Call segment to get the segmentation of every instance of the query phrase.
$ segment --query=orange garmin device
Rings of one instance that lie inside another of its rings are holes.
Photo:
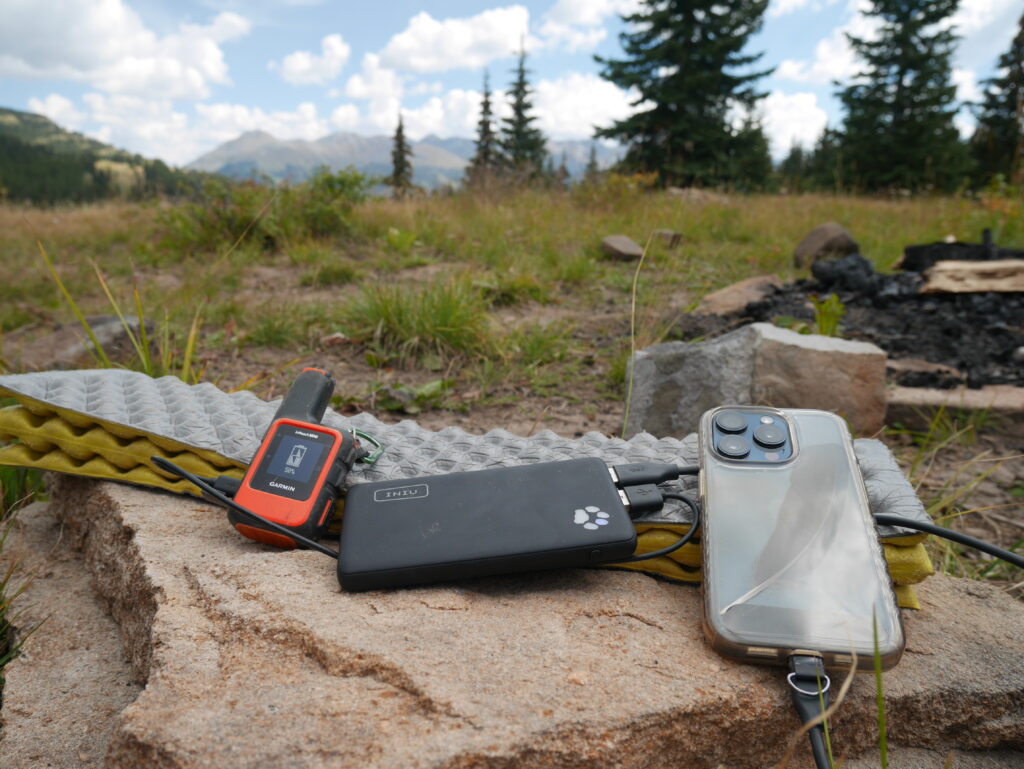
[[[353,464],[366,454],[352,433],[325,426],[321,422],[334,389],[334,381],[328,372],[307,367],[300,374],[282,401],[234,497],[237,504],[308,539],[315,540],[324,535],[345,479]],[[280,547],[295,548],[298,542],[284,534],[262,526],[258,521],[228,509],[228,520],[243,536]]]

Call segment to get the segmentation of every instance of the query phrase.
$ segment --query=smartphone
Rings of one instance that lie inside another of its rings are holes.
[[[858,669],[872,669],[876,648],[885,669],[899,662],[905,643],[899,611],[848,430],[841,418],[825,411],[732,406],[705,412],[699,431],[700,489],[705,511],[702,536],[703,566],[704,634],[720,654],[739,660],[783,665],[793,652],[811,651],[821,653],[827,666],[847,668],[856,654]]]

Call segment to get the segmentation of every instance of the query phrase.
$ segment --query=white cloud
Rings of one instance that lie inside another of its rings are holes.
[[[833,30],[830,36],[819,41],[815,48],[815,57],[813,61],[784,60],[776,69],[775,76],[780,79],[807,83],[828,84],[834,81],[846,81],[855,76],[862,66],[845,36],[848,33],[858,38],[871,40],[877,37],[880,25],[878,18],[866,16],[860,12],[865,6],[865,0],[858,0],[853,9],[854,15],[843,25]]]
[[[536,85],[534,104],[538,127],[552,139],[591,138],[595,126],[606,126],[627,116],[633,110],[629,103],[636,98],[611,83],[594,74],[571,73],[556,80],[541,80]]]
[[[627,15],[636,12],[640,7],[640,0],[558,0],[553,7],[544,14],[544,21],[539,30],[539,34],[545,47],[573,52],[592,49],[607,36],[607,30],[604,26],[608,18],[614,15]]]
[[[445,90],[442,82],[438,81],[431,82],[421,82],[416,84],[407,90],[407,94],[412,95],[439,94]]]
[[[543,40],[546,47],[563,49],[572,52],[593,49],[607,36],[607,30],[602,27],[586,27],[582,28],[553,21],[547,19],[538,31]]]
[[[418,140],[429,134],[441,136],[474,136],[480,108],[481,94],[470,90],[454,89],[441,96],[432,98],[419,108],[402,110],[404,124],[411,139]]]
[[[160,93],[163,98],[206,98],[212,84],[228,84],[229,78],[221,44],[247,34],[251,25],[245,18],[233,13],[221,13],[207,25],[182,24],[176,33],[160,37],[146,27],[137,14],[120,0],[66,0],[58,10],[42,11],[35,0],[5,0],[0,37],[0,76],[21,79],[62,79],[85,83],[108,93],[145,94]]]
[[[247,131],[262,130],[280,139],[294,139],[315,140],[327,135],[330,131],[328,120],[320,116],[315,105],[309,102],[298,104],[295,110],[266,112],[261,109],[238,104],[225,103],[207,104],[196,104],[196,111],[200,119],[195,131],[205,143],[219,143],[230,140]]]
[[[964,69],[954,67],[951,74],[952,80],[957,89],[957,94],[956,98],[960,101],[973,102],[979,102],[982,98],[982,93],[978,83],[976,74],[973,70],[964,68]]]
[[[286,56],[281,63],[271,62],[269,68],[280,71],[282,78],[289,83],[298,85],[307,84],[324,84],[335,79],[341,71],[350,54],[350,47],[339,34],[331,34],[323,38],[321,42],[322,55],[318,56],[308,51],[296,51]]]
[[[99,140],[150,157],[159,157],[171,163],[180,164],[192,159],[198,152],[198,137],[188,129],[188,117],[183,113],[175,110],[170,99],[147,99],[131,95],[91,93],[85,93],[82,99],[88,111],[88,125],[97,127],[86,132]]]
[[[339,106],[332,111],[330,118],[330,124],[336,130],[354,130],[359,127],[360,115],[358,107],[352,104],[345,104]]]
[[[601,26],[610,15],[628,15],[636,12],[641,6],[640,0],[558,0],[552,8],[545,13],[545,18],[557,23],[587,27]]]
[[[956,13],[951,17],[950,24],[955,27],[957,32],[962,35],[967,35],[985,28],[1008,11],[1020,8],[1019,0],[962,0]]]
[[[381,61],[388,67],[415,72],[440,72],[455,69],[483,67],[494,59],[510,56],[519,49],[522,40],[529,47],[532,41],[528,38],[529,12],[524,6],[514,5],[484,11],[472,17],[436,20],[424,11],[413,17],[405,30],[393,36],[380,54]]]
[[[82,123],[85,115],[78,111],[70,100],[58,94],[52,93],[44,99],[30,98],[28,102],[28,109],[33,112],[44,115],[63,127],[77,129]]]
[[[759,104],[763,114],[763,126],[769,141],[772,156],[778,159],[784,156],[794,144],[799,144],[808,149],[812,148],[828,123],[826,111],[817,105],[817,95],[807,92],[787,94],[775,89]]]
[[[345,93],[348,97],[358,99],[374,99],[396,97],[400,97],[403,92],[402,82],[397,73],[392,69],[381,66],[381,58],[376,54],[366,54],[363,59],[361,72],[350,77],[346,84]]]

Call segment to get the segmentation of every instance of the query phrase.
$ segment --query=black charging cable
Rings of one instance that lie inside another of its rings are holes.
[[[652,484],[656,485],[674,480],[685,475],[697,475],[701,468],[697,465],[684,466],[664,463],[632,463],[630,464],[615,465],[609,468],[613,482],[621,488]]]
[[[1005,561],[1020,568],[1024,568],[1024,557],[989,543],[959,532],[951,530],[935,524],[890,514],[881,513],[873,515],[876,523],[912,529],[924,532],[971,547]]]
[[[689,530],[671,545],[657,550],[631,556],[614,562],[616,564],[634,563],[668,555],[680,549],[694,538],[701,524],[701,508],[698,502],[687,494],[662,490],[653,484],[629,487],[620,490],[620,496],[632,519],[648,512],[653,512],[661,509],[666,498],[681,502],[689,508],[693,515],[693,521]]]
[[[786,680],[790,688],[794,705],[803,724],[807,724],[817,719],[818,721],[808,732],[812,753],[817,769],[833,769],[825,739],[825,731],[823,715],[828,708],[831,682],[825,671],[822,657],[809,654],[794,654],[789,657],[789,673]]]
[[[191,483],[200,489],[206,499],[223,507],[228,508],[277,532],[311,549],[326,555],[334,559],[338,559],[338,553],[319,543],[300,535],[293,531],[275,522],[268,520],[239,504],[202,478],[191,473],[162,457],[154,456],[150,460],[163,470]]]

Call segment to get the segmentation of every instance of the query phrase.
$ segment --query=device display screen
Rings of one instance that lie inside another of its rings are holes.
[[[251,485],[254,489],[299,501],[307,500],[335,441],[334,436],[287,424],[277,428],[258,468],[251,481]]]

